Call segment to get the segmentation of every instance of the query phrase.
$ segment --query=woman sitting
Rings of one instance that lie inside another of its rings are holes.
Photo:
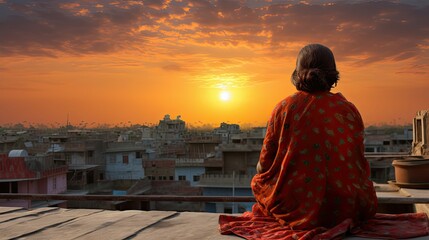
[[[373,219],[377,209],[377,199],[373,184],[369,177],[370,172],[369,165],[364,156],[364,125],[358,110],[339,93],[330,93],[331,88],[336,86],[339,76],[333,54],[329,48],[319,44],[311,44],[303,48],[299,53],[291,79],[298,92],[285,98],[275,106],[269,121],[257,168],[257,173],[252,180],[251,185],[256,201],[251,212],[244,213],[242,217],[220,216],[220,227],[223,234],[233,233],[248,239],[293,239],[332,238],[345,233],[349,229],[359,225],[369,219]]]

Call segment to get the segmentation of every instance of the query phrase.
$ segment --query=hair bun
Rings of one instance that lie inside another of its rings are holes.
[[[324,75],[322,70],[315,68],[310,68],[312,69],[308,69],[301,71],[303,72],[302,77],[301,77],[303,81],[319,81],[323,79],[324,79]]]
[[[325,72],[319,69],[315,68],[310,68],[312,69],[303,69],[298,72],[297,73],[298,80],[297,84],[298,84],[300,89],[307,90],[314,89],[329,90],[330,86],[327,81],[326,78]]]
[[[336,69],[335,59],[331,50],[323,45],[317,44],[310,44],[301,49],[298,55],[295,69],[291,77],[292,83],[296,86],[297,90],[309,92],[328,91],[334,86],[336,86],[339,77],[339,73]]]

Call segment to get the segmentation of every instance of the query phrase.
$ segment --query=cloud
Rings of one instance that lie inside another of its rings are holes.
[[[41,1],[24,4],[8,4],[9,15],[1,19],[0,22],[0,55],[6,56],[15,55],[40,56],[56,56],[62,53],[80,55],[112,52],[121,50],[130,41],[134,41],[130,37],[130,30],[137,26],[140,22],[145,23],[148,18],[146,14],[142,12],[142,8],[138,7],[130,7],[126,9],[112,6],[104,12],[98,12],[92,9],[92,12],[86,11],[82,15],[82,9],[77,9],[80,5],[73,4],[63,5],[56,5],[55,2],[45,2]]]
[[[144,0],[144,5],[157,10],[161,10],[167,8],[170,1],[168,0],[146,0],[145,2]]]
[[[429,64],[427,64],[428,60],[427,58],[425,61],[422,61],[426,64],[416,64],[408,66],[403,66],[403,67],[394,73],[398,74],[409,74],[420,75],[424,75],[429,73]]]
[[[11,87],[2,87],[0,88],[4,91],[21,92],[33,92],[42,90],[40,88],[36,88],[23,86],[13,86]]]
[[[170,71],[183,71],[187,70],[181,65],[176,63],[171,63],[173,64],[169,64],[162,67],[163,70]]]
[[[244,74],[232,73],[215,73],[213,74],[205,74],[200,76],[196,76],[194,79],[195,82],[198,82],[200,87],[205,88],[231,89],[232,88],[240,88],[249,86],[250,82],[249,81],[249,76],[243,75]]]
[[[358,65],[363,65],[386,60],[399,61],[410,59],[418,59],[428,54],[429,30],[426,25],[429,21],[429,5],[420,6],[407,4],[402,1],[337,1],[331,4],[321,1],[316,4],[303,4],[298,1],[261,1],[219,0],[215,1],[197,0],[151,0],[149,1],[122,1],[118,2],[100,1],[79,1],[64,3],[53,1],[22,1],[18,4],[10,1],[0,5],[2,16],[0,20],[0,56],[13,56],[17,55],[54,57],[64,54],[81,55],[102,54],[126,51],[153,52],[168,54],[165,50],[186,55],[184,45],[200,46],[207,45],[232,48],[245,46],[265,50],[260,52],[275,57],[295,57],[297,51],[306,43],[317,42],[327,45],[332,48],[338,60],[351,62]],[[174,70],[173,65],[165,64],[166,69]]]

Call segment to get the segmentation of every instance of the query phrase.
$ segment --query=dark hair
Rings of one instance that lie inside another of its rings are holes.
[[[296,63],[296,67],[291,77],[291,82],[295,85],[297,90],[313,93],[313,92],[328,91],[334,86],[336,86],[339,79],[339,73],[336,69],[336,66],[334,56],[330,49],[320,44],[310,44],[301,49],[298,55]]]

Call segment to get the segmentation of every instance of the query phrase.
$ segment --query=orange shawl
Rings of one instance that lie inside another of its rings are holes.
[[[240,217],[220,216],[220,227],[223,234],[233,233],[251,239],[311,239],[317,236],[329,239],[345,233],[347,229],[361,225],[365,221],[374,217],[377,207],[377,199],[373,185],[369,178],[369,165],[364,156],[364,126],[358,110],[339,93],[335,94],[328,92],[313,94],[302,92],[298,92],[278,103],[270,118],[259,161],[264,173],[254,175],[251,185],[257,203],[253,206],[253,210]],[[427,233],[427,217],[422,216],[425,221]]]

